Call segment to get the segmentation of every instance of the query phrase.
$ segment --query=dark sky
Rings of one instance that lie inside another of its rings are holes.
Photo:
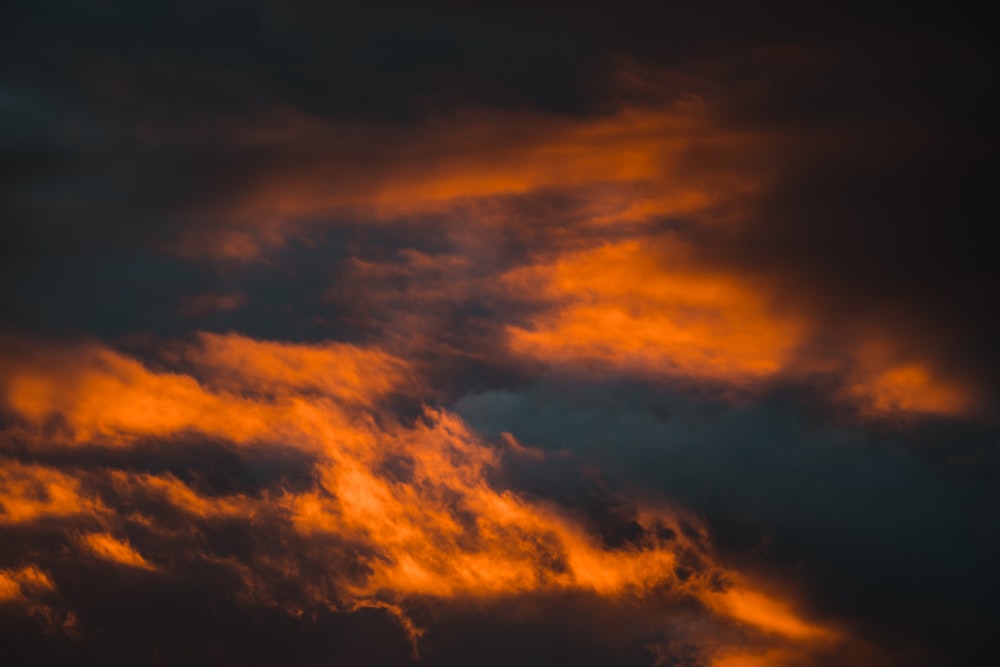
[[[685,667],[936,667],[993,664],[1000,611],[1000,313],[994,223],[998,101],[993,27],[982,12],[955,5],[888,11],[857,3],[409,3],[52,1],[3,3],[0,28],[0,651],[10,665],[621,665]]]

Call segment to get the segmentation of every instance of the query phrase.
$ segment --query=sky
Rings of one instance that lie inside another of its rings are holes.
[[[7,665],[304,666],[938,667],[994,664],[1000,609],[1000,282],[989,220],[996,220],[998,91],[992,25],[980,11],[955,5],[887,10],[861,3],[333,2],[12,1],[0,8],[0,641]]]

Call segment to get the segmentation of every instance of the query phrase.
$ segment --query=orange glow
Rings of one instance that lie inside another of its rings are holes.
[[[554,304],[528,327],[509,327],[511,349],[532,357],[563,362],[594,363],[632,371],[738,382],[746,379],[771,375],[781,370],[805,332],[803,323],[771,313],[764,298],[732,277],[693,269],[683,248],[674,243],[660,255],[633,241],[565,254],[552,263],[515,271],[505,278],[512,288],[524,292],[539,291]]]
[[[187,355],[197,363],[210,369],[208,379],[213,385],[242,390],[256,382],[260,391],[309,393],[318,392],[346,403],[368,404],[392,390],[401,386],[408,372],[404,362],[381,351],[340,343],[326,343],[314,345],[288,345],[280,343],[254,340],[234,334],[224,336],[206,333],[200,336],[200,346]]]
[[[177,241],[177,250],[186,255],[251,259],[326,220],[404,221],[429,215],[461,243],[481,243],[496,233],[530,236],[534,222],[509,198],[567,195],[575,202],[563,246],[534,265],[513,270],[504,279],[506,285],[532,303],[540,290],[551,307],[532,321],[504,327],[510,348],[518,355],[545,362],[745,386],[752,382],[824,367],[833,375],[857,362],[869,340],[849,340],[835,358],[797,358],[809,344],[814,325],[806,311],[775,313],[769,292],[735,271],[697,267],[698,247],[649,248],[651,223],[674,217],[703,229],[752,224],[752,201],[772,183],[784,138],[776,134],[748,134],[727,130],[706,101],[688,98],[654,107],[621,107],[602,116],[572,117],[526,109],[501,111],[479,109],[430,118],[406,128],[329,121],[285,110],[243,126],[207,129],[229,143],[271,156],[244,195],[199,213],[214,223],[193,228]],[[902,413],[963,415],[972,412],[975,391],[927,374],[934,359],[920,359],[912,366],[883,365],[847,379],[841,397],[876,415]],[[410,280],[406,299],[458,298],[477,287],[459,277],[455,280]],[[615,79],[622,88],[664,92],[670,87],[670,72],[636,73],[623,64]],[[409,335],[421,322],[414,315],[400,327]],[[353,266],[361,277],[374,266],[358,259]],[[470,259],[461,252],[449,259],[435,257],[430,263]],[[578,240],[597,236],[608,242],[599,246]],[[33,387],[25,385],[20,391],[28,401]]]
[[[81,514],[91,515],[106,511],[97,501],[82,494],[79,480],[52,468],[36,465],[27,465],[6,461],[0,468],[0,524],[11,524],[31,522],[50,517],[68,517]]]
[[[643,532],[633,544],[608,547],[560,508],[491,485],[488,473],[499,466],[499,453],[450,413],[429,408],[416,424],[402,424],[378,409],[376,399],[411,380],[402,362],[375,350],[343,345],[297,345],[253,341],[240,336],[204,336],[195,348],[179,348],[184,363],[209,374],[211,381],[201,382],[189,375],[153,371],[108,349],[85,348],[77,362],[44,369],[23,369],[8,380],[8,404],[31,424],[58,416],[73,437],[64,444],[138,445],[143,437],[167,438],[192,431],[238,444],[249,439],[300,449],[314,457],[315,486],[296,491],[284,489],[251,498],[240,495],[206,497],[172,476],[109,471],[107,475],[125,507],[134,494],[164,502],[195,518],[252,521],[265,516],[304,536],[325,535],[349,546],[362,566],[348,574],[337,566],[321,577],[301,573],[293,561],[261,561],[259,573],[240,564],[240,575],[257,597],[269,598],[267,576],[299,581],[312,601],[342,609],[376,607],[394,610],[415,638],[420,633],[403,611],[413,598],[467,599],[574,590],[611,598],[663,596],[697,601],[717,615],[800,643],[826,638],[825,631],[797,617],[790,606],[735,583],[719,592],[719,582],[738,582],[681,523],[677,512],[640,506],[634,519]],[[153,570],[158,568],[118,535],[116,521],[132,521],[156,531],[156,518],[131,513],[125,516],[100,515],[101,529],[77,536],[78,541],[91,556],[124,566]],[[71,479],[32,469],[29,477],[54,489],[38,506],[22,503],[10,515],[20,521],[88,508]],[[682,553],[687,574],[682,578],[675,572]],[[165,529],[157,532],[163,540],[177,534]]]
[[[710,124],[704,103],[688,99],[659,109],[627,108],[606,116],[584,119],[528,110],[506,111],[477,110],[430,119],[414,127],[394,129],[364,125],[344,125],[290,113],[259,120],[254,127],[221,129],[235,145],[274,149],[278,154],[245,197],[209,215],[229,220],[230,227],[192,231],[177,247],[183,253],[245,259],[259,255],[262,249],[278,245],[302,225],[301,220],[337,211],[362,213],[366,219],[386,220],[419,213],[444,212],[463,202],[557,190],[580,192],[583,197],[596,197],[593,224],[640,223],[654,216],[680,215],[717,208],[720,203],[757,190],[760,170],[737,163],[752,155],[764,138],[722,132]],[[621,186],[629,188],[628,198],[594,190],[593,186]]]
[[[733,618],[758,628],[763,631],[798,640],[821,639],[832,639],[835,635],[830,630],[808,623],[797,616],[788,604],[782,601],[773,599],[759,592],[746,588],[735,586],[724,592],[710,595],[707,599],[708,604],[717,610]]]
[[[173,432],[197,423],[214,423],[212,430],[221,431],[234,440],[243,441],[266,429],[265,423],[250,401],[227,401],[202,389],[194,379],[185,375],[151,373],[137,362],[106,349],[91,349],[84,352],[83,359],[67,366],[25,367],[16,370],[6,378],[5,397],[11,408],[26,419],[39,425],[57,413],[71,426],[71,438],[78,443],[100,438],[104,444],[119,444],[131,437]]]
[[[851,393],[865,403],[869,409],[877,413],[890,414],[904,412],[949,415],[963,414],[972,408],[974,402],[969,391],[963,387],[934,377],[926,366],[918,364],[908,364],[889,368],[875,373],[864,381],[860,381],[851,387]]]
[[[659,179],[671,174],[672,159],[695,141],[710,139],[697,104],[690,103],[669,111],[630,111],[600,119],[575,121],[538,112],[473,112],[446,119],[434,119],[420,127],[393,134],[364,127],[346,128],[334,127],[303,118],[283,120],[287,127],[285,137],[307,132],[315,142],[342,141],[351,135],[364,137],[368,150],[381,146],[387,154],[369,158],[370,171],[353,171],[334,154],[319,156],[304,170],[267,184],[247,206],[254,211],[270,210],[285,217],[321,211],[348,204],[372,204],[387,215],[452,200],[520,193],[550,187],[569,187],[599,182]],[[339,184],[329,178],[334,173],[347,179]]]
[[[85,348],[78,360],[59,359],[33,364],[16,362],[3,379],[3,394],[12,411],[39,426],[57,414],[69,427],[71,441],[79,443],[94,441],[109,445],[127,444],[137,438],[193,430],[210,433],[241,443],[274,433],[273,425],[296,421],[287,414],[300,408],[299,393],[318,392],[345,402],[366,402],[384,392],[402,377],[403,364],[382,353],[346,345],[292,346],[254,341],[238,336],[203,336],[201,346],[190,353],[191,361],[205,368],[222,391],[212,392],[189,375],[150,372],[137,362],[103,348]],[[262,392],[278,393],[283,400],[268,401],[253,395]],[[236,395],[223,390],[235,384],[243,393]]]
[[[156,569],[126,541],[120,540],[107,533],[89,533],[80,537],[81,542],[92,554],[101,559],[118,564],[148,570]]]
[[[31,595],[54,590],[56,586],[46,574],[33,565],[28,565],[16,570],[0,569],[0,604],[7,602],[24,601]]]
[[[733,652],[725,652],[712,660],[710,664],[711,667],[781,667],[785,665],[798,665],[807,664],[808,655],[804,655],[800,652],[772,648],[756,652],[745,651]]]
[[[249,498],[239,495],[207,498],[197,493],[181,481],[170,475],[162,476],[146,474],[130,474],[119,471],[112,471],[110,475],[118,491],[125,495],[140,492],[146,497],[161,500],[190,515],[201,518],[220,517],[236,517],[251,518],[256,510],[254,502]]]
[[[321,489],[285,499],[299,531],[345,534],[378,547],[383,556],[370,564],[374,573],[354,589],[358,596],[430,595],[440,597],[493,595],[566,588],[590,590],[603,595],[640,594],[673,579],[674,551],[652,539],[632,550],[611,550],[600,546],[574,523],[551,508],[531,503],[509,492],[498,491],[487,484],[485,471],[496,464],[494,452],[478,442],[463,424],[451,415],[429,412],[429,423],[412,431],[384,434],[379,442],[351,453],[340,451],[330,452],[333,461],[320,469]],[[403,484],[378,473],[379,461],[387,456],[410,461],[410,478]],[[645,526],[677,525],[671,516],[647,516]]]
[[[749,381],[819,372],[836,372],[845,365],[858,367],[847,374],[848,390],[841,396],[875,415],[907,414],[968,414],[976,405],[970,389],[932,374],[927,363],[895,364],[886,352],[887,343],[867,340],[852,341],[839,359],[804,355],[813,326],[801,313],[777,313],[769,304],[767,290],[735,275],[699,267],[693,251],[678,240],[648,237],[560,253],[557,258],[507,272],[502,281],[506,289],[543,307],[528,325],[507,326],[508,344],[514,353],[546,363],[621,372],[648,377],[703,380],[744,387]]]

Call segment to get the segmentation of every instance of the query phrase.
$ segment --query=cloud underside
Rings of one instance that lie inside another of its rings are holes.
[[[415,619],[443,605],[514,604],[521,598],[579,595],[658,611],[664,618],[644,633],[654,645],[665,640],[673,614],[696,617],[708,633],[702,640],[686,637],[705,659],[723,662],[762,651],[806,651],[838,645],[839,632],[801,616],[793,605],[716,561],[708,534],[696,518],[665,506],[628,504],[620,511],[635,531],[625,543],[608,544],[569,509],[501,487],[493,480],[504,458],[546,456],[513,441],[488,444],[453,413],[427,408],[412,421],[399,422],[381,406],[388,393],[413,391],[411,370],[400,360],[377,351],[343,344],[312,345],[259,342],[239,336],[207,334],[178,354],[192,374],[152,370],[105,347],[33,350],[10,366],[4,392],[16,422],[6,435],[55,460],[82,451],[75,464],[4,462],[0,522],[13,536],[41,531],[52,546],[3,576],[3,596],[8,605],[29,601],[71,614],[74,600],[62,596],[46,570],[110,567],[146,573],[147,578],[183,578],[209,568],[224,570],[233,583],[229,593],[248,604],[280,608],[294,615],[318,610],[382,609],[394,615],[418,651],[424,630]],[[170,471],[148,471],[134,465],[185,439],[229,451],[237,462],[249,456],[302,457],[304,470],[227,493],[194,474],[187,481]],[[252,536],[253,545],[226,545],[217,534],[230,531]],[[326,368],[322,377],[301,370]]]
[[[645,16],[584,3],[571,14],[531,6],[348,10],[260,2],[150,10],[119,6],[105,16],[66,7],[45,14],[25,2],[0,12],[0,253],[0,614],[16,658],[72,665],[78,653],[109,664],[607,664],[697,667],[950,664],[977,660],[993,623],[998,380],[995,257],[983,231],[992,207],[993,116],[992,50],[964,17],[855,15],[851,9],[795,11],[668,9]]]

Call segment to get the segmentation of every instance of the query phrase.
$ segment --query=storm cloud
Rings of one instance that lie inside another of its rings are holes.
[[[1000,366],[997,271],[987,230],[995,217],[996,56],[986,18],[957,7],[901,14],[848,3],[807,8],[779,3],[651,7],[648,3],[260,3],[7,3],[0,12],[0,606],[2,644],[17,665],[528,664],[732,666],[990,664],[997,603]]]

